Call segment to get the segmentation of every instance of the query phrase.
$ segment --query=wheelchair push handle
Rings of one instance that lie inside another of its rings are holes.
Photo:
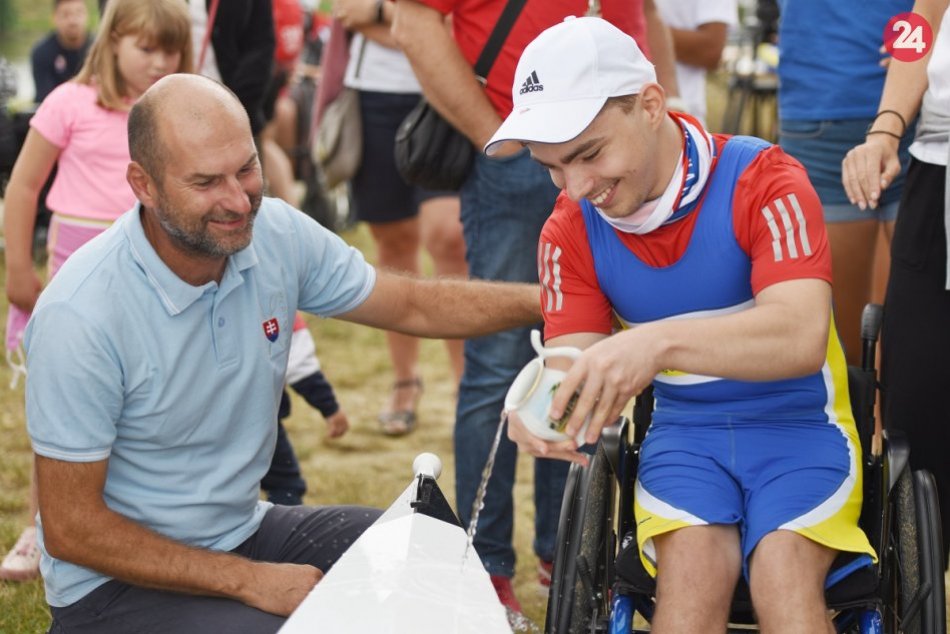
[[[873,370],[875,367],[875,355],[877,342],[879,338],[883,316],[883,307],[879,304],[869,303],[863,309],[861,323],[862,353],[862,369],[867,370]]]

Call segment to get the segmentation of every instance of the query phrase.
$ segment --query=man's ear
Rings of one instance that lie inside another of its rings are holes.
[[[133,161],[128,164],[126,179],[129,184],[137,199],[146,207],[155,207],[157,186],[151,177],[139,163]]]
[[[650,82],[643,86],[639,95],[641,106],[648,115],[652,124],[658,126],[665,119],[666,111],[666,98],[665,91],[662,86],[654,82]]]

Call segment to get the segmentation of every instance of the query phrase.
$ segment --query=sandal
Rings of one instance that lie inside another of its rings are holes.
[[[417,420],[415,409],[423,391],[423,384],[420,377],[395,382],[392,387],[393,392],[410,388],[415,390],[412,409],[386,411],[379,414],[378,419],[383,434],[390,436],[401,436],[409,434],[414,430]]]

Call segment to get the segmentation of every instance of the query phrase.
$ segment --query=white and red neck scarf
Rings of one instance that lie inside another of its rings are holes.
[[[650,232],[663,225],[673,223],[686,216],[698,203],[712,169],[715,156],[715,144],[713,138],[696,119],[679,113],[669,112],[669,116],[680,125],[684,137],[683,148],[674,173],[664,192],[660,197],[646,202],[638,209],[627,216],[616,218],[608,216],[600,209],[595,207],[599,215],[610,225],[622,232],[642,235]]]

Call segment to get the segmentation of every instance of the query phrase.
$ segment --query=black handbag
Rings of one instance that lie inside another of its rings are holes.
[[[407,183],[432,190],[458,190],[467,178],[472,166],[476,151],[470,141],[439,114],[423,95],[419,102],[400,124],[395,137],[395,161],[398,172]],[[475,74],[482,79],[486,77],[526,0],[509,0],[493,30],[475,66]]]
[[[400,175],[408,183],[432,190],[458,190],[466,179],[473,163],[475,150],[469,139],[450,124],[423,97],[402,122],[397,130],[395,140],[395,162]]]

